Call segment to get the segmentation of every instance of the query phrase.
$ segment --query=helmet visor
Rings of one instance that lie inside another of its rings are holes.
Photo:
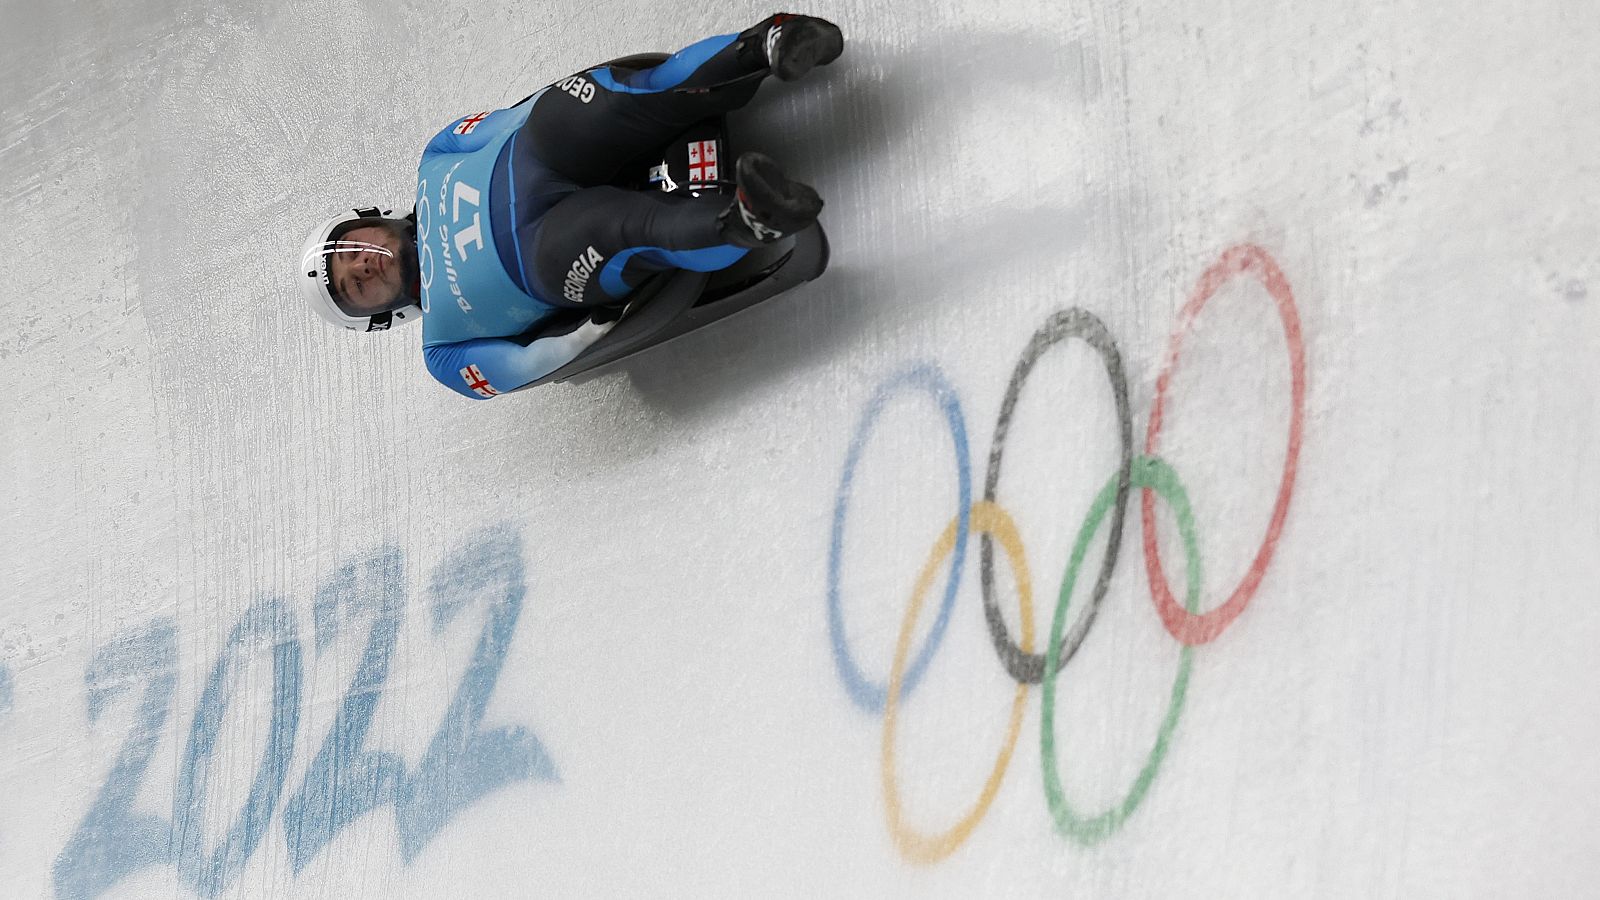
[[[414,304],[418,295],[416,249],[409,222],[401,220],[364,218],[346,223],[332,232],[327,240],[314,252],[333,300],[345,315],[358,318],[383,314]]]

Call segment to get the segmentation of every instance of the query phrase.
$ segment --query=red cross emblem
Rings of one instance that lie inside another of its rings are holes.
[[[462,120],[454,129],[454,133],[458,135],[464,135],[469,134],[482,122],[490,115],[490,111],[486,111],[477,113]]]
[[[689,180],[691,184],[708,184],[716,181],[718,177],[717,144],[715,140],[691,142],[688,145],[689,171]]]
[[[498,393],[483,376],[481,372],[476,365],[469,365],[468,367],[461,369],[459,373],[464,379],[470,388],[478,395],[486,398],[496,396]]]

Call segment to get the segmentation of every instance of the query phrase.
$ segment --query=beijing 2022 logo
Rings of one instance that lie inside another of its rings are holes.
[[[905,370],[881,383],[856,426],[836,495],[828,566],[827,595],[830,635],[839,676],[856,706],[883,719],[881,767],[888,827],[901,854],[910,861],[932,863],[953,854],[983,818],[1004,777],[1019,736],[1028,685],[1042,685],[1041,752],[1046,801],[1059,833],[1085,845],[1098,843],[1119,829],[1140,805],[1163,762],[1185,701],[1194,648],[1218,637],[1248,606],[1272,561],[1293,492],[1302,438],[1305,403],[1305,358],[1298,313],[1287,279],[1266,250],[1247,244],[1230,248],[1203,276],[1181,312],[1157,380],[1141,454],[1133,452],[1132,416],[1120,350],[1104,324],[1087,310],[1072,308],[1056,312],[1036,331],[1013,370],[994,431],[982,499],[973,503],[966,425],[954,390],[935,365],[923,364]],[[1157,454],[1166,399],[1184,337],[1203,308],[1224,284],[1243,274],[1259,280],[1276,305],[1287,340],[1292,395],[1287,454],[1267,531],[1246,573],[1220,606],[1200,614],[1201,561],[1190,500],[1177,472]],[[862,452],[887,401],[905,390],[927,393],[940,405],[955,445],[959,508],[933,548],[914,585],[898,637],[887,685],[871,681],[854,662],[845,634],[840,595],[841,565],[853,480]],[[1179,666],[1168,706],[1144,765],[1120,801],[1093,815],[1075,808],[1062,788],[1055,742],[1055,683],[1093,625],[1116,565],[1128,498],[1140,488],[1144,560],[1153,601],[1166,629],[1181,645]],[[1099,491],[1075,539],[1059,591],[1045,653],[1036,652],[1032,587],[1023,544],[1012,519],[996,497],[1007,435],[1016,403],[1034,365],[1052,346],[1076,337],[1099,354],[1112,386],[1120,435],[1120,466]],[[894,750],[898,704],[915,688],[944,636],[960,581],[970,534],[981,536],[980,570],[985,619],[999,659],[1017,684],[1003,747],[975,805],[956,824],[936,834],[920,831],[902,813]],[[1163,570],[1156,532],[1155,498],[1172,508],[1187,559],[1184,603],[1178,605]],[[1084,612],[1064,635],[1069,602],[1091,542],[1109,517],[1108,545]],[[1020,609],[1020,642],[1009,634],[996,599],[993,559],[997,541],[1014,572]],[[910,652],[914,625],[944,559],[950,559],[945,590],[937,616],[920,651]]]

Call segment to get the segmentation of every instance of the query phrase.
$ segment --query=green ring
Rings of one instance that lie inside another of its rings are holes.
[[[1154,744],[1145,763],[1124,800],[1104,812],[1088,818],[1072,810],[1061,787],[1055,750],[1054,709],[1055,677],[1058,673],[1060,640],[1073,587],[1090,542],[1114,502],[1118,488],[1115,475],[1096,498],[1086,521],[1080,528],[1061,587],[1050,635],[1043,679],[1041,752],[1046,798],[1058,832],[1085,845],[1094,845],[1117,831],[1138,807],[1148,790],[1165,755],[1185,701],[1194,648],[1184,644],[1168,708]],[[1191,613],[1197,610],[1201,577],[1201,562],[1189,498],[1175,472],[1165,461],[1150,455],[1134,459],[1130,472],[1131,487],[1153,489],[1174,509],[1186,555],[1187,583],[1186,607]]]

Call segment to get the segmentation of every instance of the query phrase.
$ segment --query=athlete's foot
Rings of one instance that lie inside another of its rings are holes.
[[[739,156],[736,166],[736,200],[719,217],[723,234],[731,244],[751,248],[771,243],[808,227],[815,222],[824,204],[816,191],[808,185],[787,178],[773,159],[758,152],[747,152]]]
[[[841,55],[843,47],[843,36],[839,28],[827,20],[803,15],[779,13],[740,36],[780,80],[791,81],[801,78],[816,66],[829,64]]]

